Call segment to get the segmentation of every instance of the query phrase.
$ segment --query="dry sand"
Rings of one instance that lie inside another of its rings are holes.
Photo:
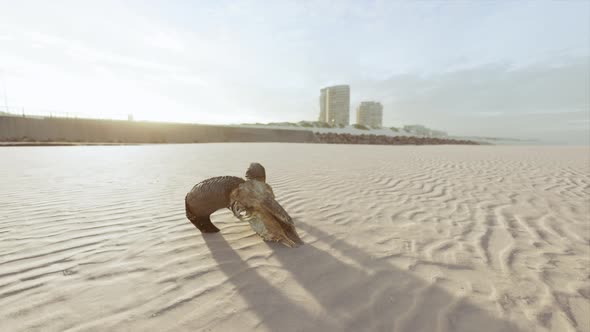
[[[283,144],[206,144],[184,145],[0,148],[0,331],[459,331],[590,331],[590,152],[587,147],[413,146],[366,146]],[[279,200],[294,219],[305,245],[295,250],[264,242],[226,210],[212,217],[222,233],[203,236],[184,218],[184,195],[196,183],[208,177],[229,174],[242,176],[250,161],[260,161],[267,169],[267,177]]]

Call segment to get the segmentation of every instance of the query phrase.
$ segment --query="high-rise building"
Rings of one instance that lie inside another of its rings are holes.
[[[319,122],[327,122],[326,117],[326,90],[329,88],[324,88],[320,90],[320,98],[319,96],[320,109]]]
[[[361,102],[357,109],[357,124],[359,124],[371,127],[382,127],[383,109],[383,105],[379,102],[369,101]]]
[[[338,85],[324,88],[320,90],[320,112],[319,121],[328,123],[332,125],[349,125],[350,111],[350,87],[347,85]]]

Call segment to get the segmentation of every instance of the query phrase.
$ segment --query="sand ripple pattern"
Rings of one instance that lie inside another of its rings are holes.
[[[0,151],[0,331],[590,331],[590,151],[583,147],[430,146],[364,146],[360,145],[253,144],[217,144],[93,147],[5,148]],[[213,221],[222,232],[204,237],[184,218],[183,196],[195,183],[215,175],[242,175],[250,161],[261,162],[280,202],[293,217],[306,245],[294,250],[263,242],[226,210],[213,215]]]

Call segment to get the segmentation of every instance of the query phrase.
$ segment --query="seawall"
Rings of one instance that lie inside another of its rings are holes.
[[[0,141],[9,142],[25,141],[52,142],[124,143],[196,143],[219,142],[285,142],[308,143],[314,142],[314,134],[310,131],[279,129],[246,128],[240,127],[205,125],[111,120],[35,117],[0,116]]]

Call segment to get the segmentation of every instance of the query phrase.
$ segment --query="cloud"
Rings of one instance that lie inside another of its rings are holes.
[[[13,39],[13,37],[9,35],[1,34],[0,35],[0,41],[12,41]]]
[[[183,38],[176,34],[162,31],[155,31],[154,33],[146,37],[145,40],[148,45],[158,48],[174,52],[183,52],[187,50],[187,46]]]
[[[360,83],[355,97],[378,99],[384,101],[386,123],[419,123],[448,130],[457,134],[507,135],[517,137],[523,137],[532,133],[538,137],[538,133],[530,129],[551,127],[566,134],[568,130],[579,130],[581,126],[573,127],[571,123],[583,123],[590,115],[590,61],[588,57],[562,57],[554,61],[526,66],[515,67],[507,64],[489,64],[431,75],[410,74],[394,76],[387,80]]]

